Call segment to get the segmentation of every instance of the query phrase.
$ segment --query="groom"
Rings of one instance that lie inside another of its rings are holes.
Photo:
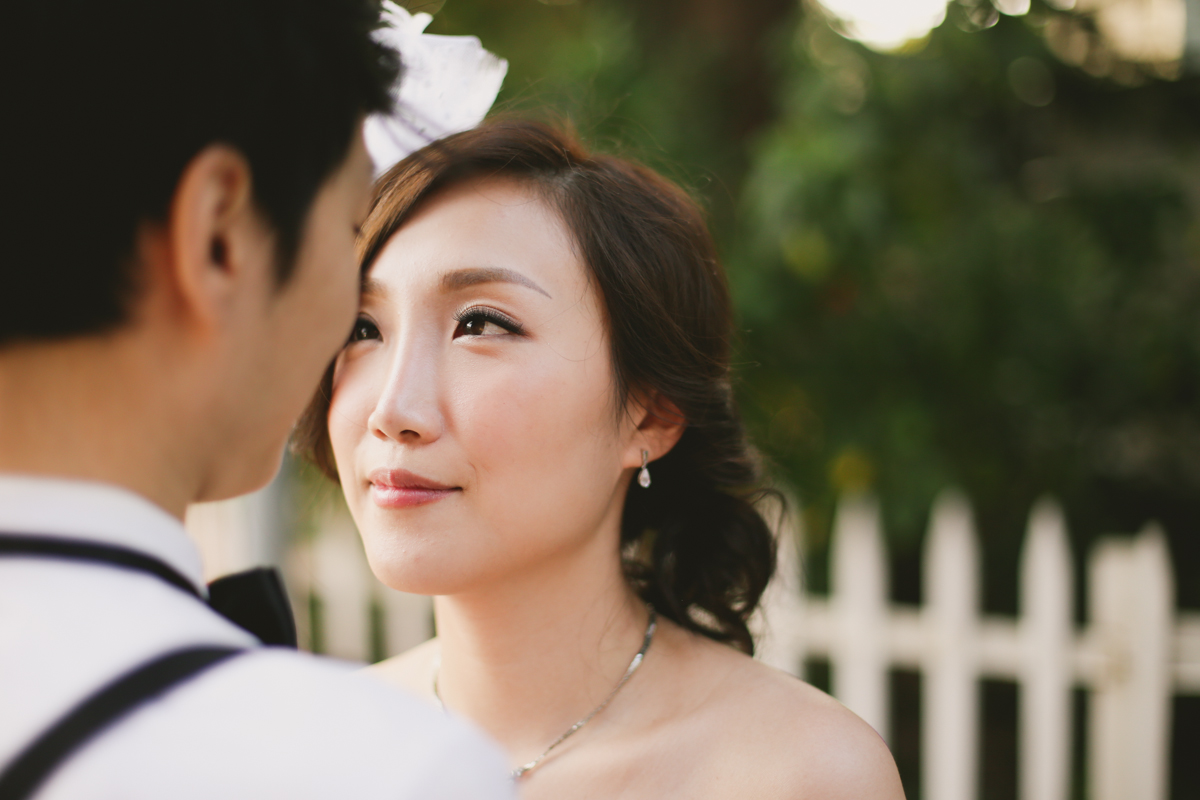
[[[198,556],[179,523],[189,503],[228,497],[262,487],[276,471],[290,428],[352,325],[359,290],[353,239],[368,208],[372,166],[360,138],[363,115],[385,109],[398,61],[370,37],[378,12],[369,0],[61,0],[9,3],[0,17],[0,96],[4,103],[3,250],[0,256],[0,798],[482,798],[512,797],[500,754],[471,730],[418,702],[315,658],[261,644],[207,607]]]

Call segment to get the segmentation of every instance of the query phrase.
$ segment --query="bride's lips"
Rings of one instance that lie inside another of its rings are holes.
[[[461,491],[461,487],[454,487],[439,483],[403,469],[377,469],[368,476],[372,498],[376,505],[383,508],[406,508],[436,502],[455,492]]]

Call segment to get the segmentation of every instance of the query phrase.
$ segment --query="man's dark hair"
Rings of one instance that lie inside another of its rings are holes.
[[[278,281],[288,279],[310,207],[320,187],[346,158],[360,116],[389,108],[389,90],[399,71],[399,56],[371,38],[379,22],[379,4],[370,0],[18,0],[0,13],[0,103],[3,109],[3,249],[0,262],[0,344],[104,332],[125,322],[139,285],[133,247],[141,224],[166,219],[178,181],[190,160],[208,145],[222,142],[239,150],[250,164],[255,205],[275,231]]]

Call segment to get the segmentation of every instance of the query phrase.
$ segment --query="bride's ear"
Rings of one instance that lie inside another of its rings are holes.
[[[633,432],[623,460],[623,466],[627,468],[641,468],[643,451],[648,451],[647,461],[654,461],[666,455],[679,440],[687,426],[686,418],[674,403],[657,392],[639,394],[630,398],[629,409],[630,417],[636,426]]]

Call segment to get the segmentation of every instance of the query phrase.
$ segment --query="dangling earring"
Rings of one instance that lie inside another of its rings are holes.
[[[643,449],[642,454],[642,465],[638,477],[638,484],[644,488],[649,488],[651,484],[651,477],[647,465],[649,452]]]

